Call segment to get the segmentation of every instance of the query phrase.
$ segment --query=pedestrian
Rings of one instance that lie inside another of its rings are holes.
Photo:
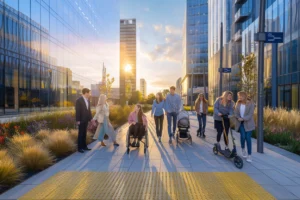
[[[98,103],[96,107],[96,113],[93,119],[93,120],[98,122],[97,130],[96,131],[94,137],[94,139],[98,139],[101,143],[101,146],[106,146],[106,145],[103,140],[104,140],[104,135],[107,134],[109,138],[113,141],[114,146],[119,146],[119,145],[116,141],[116,133],[114,130],[114,129],[109,120],[109,104],[107,103],[107,99],[106,95],[102,94],[101,94],[99,98]]]
[[[134,111],[130,113],[129,117],[128,118],[128,122],[130,126],[129,129],[129,134],[132,135],[133,135],[134,140],[131,146],[135,147],[139,147],[140,146],[140,142],[145,134],[146,129],[147,131],[148,125],[148,124],[146,116],[143,112],[142,108],[140,104],[137,104]],[[138,138],[138,142],[137,140]]]
[[[206,119],[208,108],[208,103],[203,93],[200,93],[198,96],[197,100],[195,102],[195,108],[197,115],[197,117],[199,125],[199,129],[197,131],[197,136],[199,137],[203,137],[205,138]]]
[[[159,142],[161,142],[162,132],[163,128],[164,114],[165,101],[161,92],[160,92],[156,94],[156,98],[153,102],[151,115],[152,117],[154,116],[156,128],[156,132]]]
[[[251,162],[252,162],[251,153],[252,155],[252,145],[251,138],[253,130],[255,130],[255,124],[253,115],[254,115],[255,104],[254,103],[248,96],[246,92],[242,91],[238,92],[238,101],[235,107],[234,113],[235,119],[236,117],[235,130],[239,132],[240,132],[240,139],[242,150],[242,157],[247,158],[246,161]],[[245,150],[245,142],[247,142],[247,146],[248,156]]]
[[[169,143],[171,144],[175,134],[177,121],[177,117],[179,113],[183,108],[181,97],[177,94],[175,93],[175,89],[177,89],[173,86],[171,87],[170,88],[170,93],[167,95],[165,105],[165,109],[167,117],[168,125]],[[173,128],[172,125],[172,121],[173,123]]]
[[[75,106],[76,118],[76,122],[78,126],[78,143],[77,148],[78,146],[78,152],[83,153],[86,151],[92,150],[88,148],[86,142],[86,137],[88,124],[91,120],[92,119],[91,108],[89,99],[91,95],[90,96],[90,91],[88,88],[84,88],[82,91],[82,96],[77,99],[76,102]]]
[[[226,92],[223,92],[222,96],[218,98],[217,99],[214,104],[214,116],[215,128],[217,131],[217,141],[219,144],[221,137],[221,136],[224,130],[222,120],[224,121],[225,130],[227,135],[223,134],[225,145],[226,145],[225,150],[228,150],[228,133],[230,126],[230,121],[229,116],[232,116],[234,113],[234,106],[235,104],[233,100],[232,99],[233,94],[229,91],[224,91]]]

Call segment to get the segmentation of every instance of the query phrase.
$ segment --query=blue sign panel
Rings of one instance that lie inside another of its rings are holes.
[[[222,73],[231,73],[231,68],[222,68]]]
[[[284,36],[283,32],[265,32],[265,43],[283,43],[284,37]]]

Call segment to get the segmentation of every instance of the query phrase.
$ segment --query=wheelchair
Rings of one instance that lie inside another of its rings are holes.
[[[126,135],[126,140],[127,154],[129,154],[131,145],[133,141],[133,139],[134,139],[132,134],[130,134],[129,129],[129,127]],[[144,154],[146,154],[149,144],[148,129],[147,130],[146,128],[145,133],[141,141],[140,142],[144,144]],[[137,146],[136,148],[138,148]]]

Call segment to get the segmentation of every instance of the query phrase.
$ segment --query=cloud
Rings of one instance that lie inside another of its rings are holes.
[[[166,25],[168,26],[165,26],[165,32],[168,34],[181,35],[182,34],[182,30],[176,27],[170,25]]]
[[[157,31],[161,31],[163,27],[162,24],[157,24],[159,25],[153,25],[154,30]]]
[[[182,39],[181,35],[177,35],[179,34],[175,32],[164,33],[165,42],[160,44],[155,45],[154,49],[151,51],[146,53],[147,57],[151,60],[153,61],[160,60],[165,60],[173,62],[181,62],[182,60]]]
[[[143,28],[144,26],[143,22],[138,22],[137,25],[138,28]]]

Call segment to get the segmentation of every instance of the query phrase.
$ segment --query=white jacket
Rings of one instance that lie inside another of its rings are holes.
[[[97,120],[98,123],[103,123],[104,120],[104,116],[109,117],[109,106],[107,103],[102,106],[97,106],[96,109],[96,113],[93,119],[96,120]]]

